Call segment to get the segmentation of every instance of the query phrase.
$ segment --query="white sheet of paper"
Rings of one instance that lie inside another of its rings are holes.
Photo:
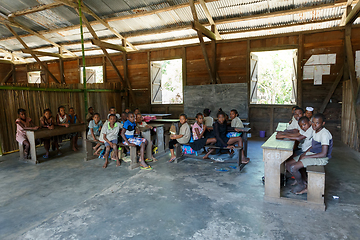
[[[322,75],[330,75],[330,65],[323,65],[321,66],[322,68]]]
[[[327,54],[327,60],[328,64],[336,64],[336,54]]]
[[[306,61],[305,65],[312,65],[314,61],[314,57],[313,56],[315,55],[313,55]]]
[[[317,56],[319,56],[319,64],[328,64],[328,58],[327,54],[322,54]]]
[[[303,69],[303,77],[304,81],[306,79],[314,79],[314,66],[304,66]]]
[[[314,66],[314,85],[321,85],[322,83],[322,66]]]
[[[360,61],[356,61],[355,64],[355,68],[357,78],[358,77],[360,77]]]
[[[356,57],[355,61],[360,61],[360,51],[356,51],[355,57]]]

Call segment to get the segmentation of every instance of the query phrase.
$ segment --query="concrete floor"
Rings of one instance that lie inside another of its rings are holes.
[[[188,159],[177,164],[167,162],[168,156],[161,158],[159,162],[151,164],[155,169],[151,171],[138,170],[129,170],[127,162],[117,168],[114,161],[104,170],[100,159],[84,162],[82,153],[72,153],[66,144],[63,149],[64,155],[36,165],[18,162],[18,152],[0,157],[0,239],[157,239],[319,239],[360,239],[360,174],[360,154],[348,148],[339,142],[335,143],[333,157],[327,167],[326,191],[327,210],[323,212],[295,206],[271,204],[263,201],[264,188],[261,179],[263,171],[261,140],[251,140],[249,146],[249,155],[251,162],[239,173],[229,167],[235,164],[220,164]],[[227,172],[218,172],[215,168],[231,169]],[[332,195],[340,196],[338,200],[333,200]]]

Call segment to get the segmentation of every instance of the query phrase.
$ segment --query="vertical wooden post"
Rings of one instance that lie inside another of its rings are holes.
[[[186,47],[183,47],[182,60],[182,65],[183,87],[183,91],[184,93],[184,89],[187,84],[187,60],[186,51]]]
[[[270,134],[273,134],[274,130],[274,107],[272,106],[270,110]]]
[[[12,79],[13,83],[16,83],[16,67],[14,63],[12,66],[13,71],[12,75]]]
[[[105,55],[102,59],[103,71],[103,83],[106,83],[107,81],[107,77],[106,64],[106,60]]]
[[[302,68],[303,56],[303,43],[304,45],[303,38],[304,38],[303,34],[299,34],[298,49],[298,55],[297,74],[297,92],[296,90],[297,96],[297,105],[301,107],[302,107],[303,103],[302,102],[302,88],[303,72]]]
[[[213,60],[212,63],[212,76],[214,80],[215,78],[217,83],[216,75],[217,71],[216,61],[216,57],[217,53],[216,55],[217,50],[216,41],[214,40],[211,41],[212,55]],[[212,29],[216,26],[212,25]]]
[[[152,112],[152,98],[151,100],[152,92],[152,87],[151,70],[151,53],[152,52],[148,51],[147,56],[148,75],[149,87],[148,85],[149,97],[148,99],[149,103],[149,112]]]
[[[251,40],[247,39],[247,43],[246,58],[246,74],[247,90],[248,98],[247,96],[248,102],[248,117],[249,119],[250,109],[250,101],[251,103],[250,94],[250,87],[251,83],[250,74],[250,67],[251,69],[250,62],[250,41]]]

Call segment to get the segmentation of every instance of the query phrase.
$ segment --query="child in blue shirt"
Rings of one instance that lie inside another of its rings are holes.
[[[138,137],[135,137],[135,132],[137,128],[136,125],[134,113],[130,112],[128,114],[128,120],[124,123],[121,135],[123,139],[123,143],[124,145],[133,146],[139,146],[140,148],[140,157],[139,161],[140,163],[141,169],[147,170],[151,170],[153,168],[152,167],[146,164],[144,156],[145,148],[147,143],[146,139]]]

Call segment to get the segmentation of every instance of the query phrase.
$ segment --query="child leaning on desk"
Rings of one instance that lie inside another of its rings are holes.
[[[46,128],[50,130],[53,130],[55,125],[57,125],[56,122],[52,116],[52,113],[50,109],[46,109],[44,110],[44,114],[40,119],[40,125],[42,128]],[[52,146],[53,150],[57,149],[57,154],[60,155],[61,155],[61,153],[59,149],[58,141],[56,140],[58,139],[56,135],[55,137],[50,137],[42,138],[41,140],[43,141],[46,152],[44,156],[42,157],[46,159],[49,158],[49,154],[50,144],[52,141]]]
[[[305,152],[302,154],[293,158],[293,164],[289,166],[290,173],[294,176],[297,184],[297,186],[292,192],[296,194],[302,194],[307,192],[307,186],[306,179],[303,178],[299,170],[305,168],[309,166],[318,165],[322,166],[327,165],[328,161],[331,157],[331,154],[333,146],[333,139],[331,134],[325,127],[325,118],[323,114],[318,113],[313,116],[312,127],[313,128],[312,143],[311,147]]]
[[[235,109],[233,109],[230,111],[231,127],[238,128],[244,128],[244,126],[240,118],[239,117],[238,111]],[[235,137],[240,137],[242,133],[236,132],[231,132],[227,133],[227,135],[228,138]]]
[[[180,126],[179,135],[176,135],[176,133],[171,133],[170,138],[171,139],[169,142],[169,147],[171,154],[171,158],[170,158],[169,162],[173,162],[176,158],[174,151],[174,147],[177,143],[184,144],[189,142],[191,136],[190,127],[187,122],[187,115],[183,113],[179,115]]]
[[[27,138],[25,130],[36,130],[40,127],[34,125],[31,119],[32,118],[27,117],[25,109],[19,108],[18,111],[18,117],[15,122],[17,127],[16,138],[16,139],[19,143],[23,145],[24,149],[24,160],[28,159],[29,155],[30,144]]]

